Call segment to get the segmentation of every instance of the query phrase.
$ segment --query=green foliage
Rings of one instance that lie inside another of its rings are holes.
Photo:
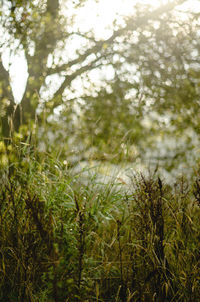
[[[21,132],[20,128],[29,131],[37,119],[38,137],[42,137],[44,146],[48,152],[60,152],[63,158],[70,157],[74,149],[82,155],[83,159],[90,159],[91,149],[95,150],[91,157],[99,160],[126,161],[133,162],[139,157],[145,161],[156,150],[156,155],[150,160],[162,160],[168,171],[175,166],[174,156],[176,159],[176,166],[184,160],[188,165],[189,161],[195,161],[196,146],[199,142],[199,31],[198,14],[184,10],[181,5],[185,0],[174,1],[155,9],[141,4],[135,7],[131,15],[116,17],[112,24],[110,37],[100,39],[97,35],[94,24],[90,31],[85,31],[77,21],[82,8],[87,6],[89,1],[59,1],[55,0],[39,1],[8,1],[3,1],[0,22],[4,35],[0,50],[1,54],[0,65],[0,86],[1,102],[0,106],[1,126],[1,134],[6,140],[16,132]],[[28,77],[20,105],[16,107],[11,85],[12,81],[11,71],[7,65],[12,64],[18,56],[23,57],[27,65]],[[173,140],[172,161],[167,153],[159,157],[160,149],[159,142],[166,146],[169,140]],[[12,53],[10,61],[6,62],[5,55],[8,50]],[[52,137],[50,145],[48,136]]]
[[[132,182],[128,188],[123,188],[116,183],[103,184],[98,182],[95,176],[88,178],[87,184],[83,182],[81,174],[75,175],[56,159],[40,152],[28,145],[15,145],[12,161],[1,169],[0,218],[1,222],[0,237],[1,246],[0,253],[0,301],[145,301],[197,301],[200,295],[199,240],[200,230],[199,226],[200,210],[199,204],[200,188],[198,170],[194,184],[189,184],[182,176],[173,186],[165,185],[160,178],[155,175],[144,176],[140,175],[133,177]]]
[[[77,22],[81,7],[88,4],[87,0],[74,1],[18,1],[4,1],[0,11],[0,25],[3,32],[3,38],[0,48],[0,111],[1,123],[0,166],[0,301],[70,301],[129,302],[198,301],[200,296],[200,186],[198,169],[189,182],[183,177],[168,185],[155,174],[147,177],[141,174],[133,177],[129,186],[121,179],[101,184],[97,174],[88,168],[76,174],[76,163],[82,161],[136,162],[137,158],[153,161],[161,167],[160,160],[167,171],[179,166],[187,168],[187,172],[198,166],[199,124],[199,29],[198,14],[182,12],[183,18],[179,18],[175,6],[186,1],[175,1],[156,9],[136,7],[133,16],[121,17],[114,22],[109,39],[99,39],[94,30],[86,33]],[[28,76],[24,94],[20,104],[16,105],[11,85],[12,81],[10,65],[19,56],[23,56],[27,64]],[[6,63],[5,50],[11,50],[11,61]],[[64,11],[64,2],[70,6]]]

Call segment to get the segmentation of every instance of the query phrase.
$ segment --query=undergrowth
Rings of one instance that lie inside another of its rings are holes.
[[[8,148],[6,161],[1,163],[0,224],[0,301],[41,301],[59,301],[97,301],[101,302],[140,301],[199,301],[200,291],[200,174],[197,173],[195,182],[189,185],[183,176],[174,184],[168,185],[156,175],[150,175],[146,177],[142,175],[136,175],[133,179],[128,191],[122,189],[114,183],[103,184],[98,182],[94,176],[89,179],[87,184],[82,182],[80,174],[76,176],[58,160],[47,155],[40,153],[28,144],[16,147],[14,152]]]

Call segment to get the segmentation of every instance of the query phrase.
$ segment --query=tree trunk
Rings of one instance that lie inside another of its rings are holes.
[[[10,79],[8,71],[4,68],[1,57],[0,60],[0,88],[2,93],[1,96],[1,102],[0,106],[1,112],[1,133],[4,140],[6,141],[11,137],[11,133],[15,130],[16,132],[19,128],[20,122],[20,107],[15,104],[11,86],[10,85]]]

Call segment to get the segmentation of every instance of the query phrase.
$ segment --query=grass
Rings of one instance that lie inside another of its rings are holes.
[[[189,184],[182,176],[175,184],[168,185],[156,175],[145,176],[136,174],[127,193],[114,183],[102,184],[97,183],[93,175],[86,185],[81,180],[81,174],[74,176],[59,160],[38,152],[37,149],[28,145],[11,146],[7,159],[2,162],[1,170],[0,219],[0,301],[60,301],[97,301],[101,302],[138,301],[198,301],[200,296],[200,184],[198,171],[194,183]]]

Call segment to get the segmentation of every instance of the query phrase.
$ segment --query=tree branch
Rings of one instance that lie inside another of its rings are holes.
[[[47,71],[48,75],[54,74],[55,73],[59,73],[66,70],[76,64],[83,62],[88,56],[101,50],[104,44],[108,44],[112,43],[115,39],[123,34],[127,31],[132,30],[136,30],[137,28],[147,24],[149,22],[148,21],[157,19],[159,16],[170,11],[177,6],[185,2],[187,0],[176,0],[178,1],[173,1],[156,9],[152,12],[150,12],[144,15],[139,17],[133,22],[132,18],[128,21],[126,26],[123,28],[116,30],[111,37],[105,40],[103,40],[97,41],[95,45],[87,50],[84,54],[81,55],[76,59],[55,68],[49,68]]]
[[[69,86],[74,79],[78,76],[82,74],[86,71],[92,70],[93,69],[97,67],[95,64],[97,62],[101,59],[102,59],[102,57],[100,58],[96,58],[93,62],[88,65],[83,66],[76,71],[70,75],[65,77],[65,79],[59,88],[54,95],[53,98],[58,96],[62,94],[67,86]]]

